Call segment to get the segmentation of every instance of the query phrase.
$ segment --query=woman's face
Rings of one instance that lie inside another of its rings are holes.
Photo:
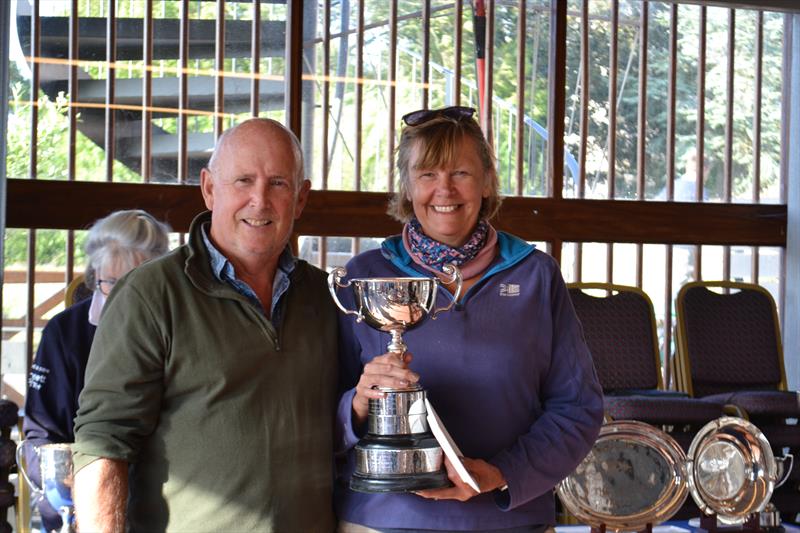
[[[99,290],[106,296],[110,294],[111,290],[118,280],[143,261],[143,258],[136,257],[134,260],[135,265],[129,265],[126,261],[112,260],[99,267],[96,272],[96,276]]]
[[[463,245],[472,233],[478,221],[482,200],[491,194],[491,177],[484,169],[474,141],[469,138],[463,138],[458,147],[456,161],[438,168],[419,168],[419,140],[412,149],[409,160],[409,171],[408,196],[413,206],[414,214],[421,224],[425,234],[438,241],[455,248]]]

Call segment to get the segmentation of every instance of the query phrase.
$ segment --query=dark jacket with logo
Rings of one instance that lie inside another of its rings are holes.
[[[41,487],[39,460],[34,447],[50,443],[69,443],[74,441],[73,421],[78,408],[78,398],[84,384],[84,377],[90,350],[96,329],[87,319],[92,298],[88,298],[53,316],[44,328],[28,380],[23,427],[26,443],[25,449],[26,471],[37,486]],[[61,528],[61,518],[43,497],[38,504],[44,526],[48,531]]]

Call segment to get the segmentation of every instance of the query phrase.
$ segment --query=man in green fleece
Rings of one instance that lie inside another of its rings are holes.
[[[193,221],[188,242],[160,259],[148,262],[121,279],[111,293],[92,347],[75,425],[75,499],[80,531],[134,531],[332,531],[334,524],[331,507],[333,418],[336,392],[337,338],[336,316],[323,272],[292,255],[287,242],[308,198],[310,183],[304,177],[302,155],[297,138],[276,121],[252,118],[220,136],[208,166],[201,174],[201,190],[208,210]]]

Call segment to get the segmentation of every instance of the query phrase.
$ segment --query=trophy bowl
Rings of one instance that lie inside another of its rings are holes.
[[[74,517],[72,492],[73,482],[73,467],[71,445],[67,443],[53,443],[36,446],[35,451],[39,458],[41,487],[37,486],[30,478],[22,464],[21,457],[26,441],[22,440],[17,448],[16,454],[19,471],[36,496],[46,498],[50,505],[60,513],[62,520],[62,527],[60,531],[65,533],[72,531]]]
[[[444,283],[457,283],[452,301],[446,307],[434,309],[440,280],[436,278],[417,277],[375,278],[361,278],[342,282],[348,272],[343,268],[339,267],[332,270],[328,278],[329,290],[337,306],[344,314],[356,316],[357,323],[363,321],[370,326],[378,330],[391,333],[392,338],[387,347],[389,352],[396,353],[400,357],[408,349],[402,339],[402,332],[418,326],[429,316],[435,320],[438,314],[450,310],[460,296],[462,281],[460,272],[454,265],[444,265],[444,271],[448,276]],[[342,305],[336,293],[337,288],[352,288],[358,311],[350,310]]]
[[[692,459],[688,466],[690,493],[700,509],[707,513],[715,513],[719,522],[728,525],[742,524],[752,513],[762,512],[767,506],[773,491],[783,472],[782,462],[776,459],[764,434],[752,423],[738,417],[723,417],[710,422],[698,431],[690,446],[689,455]]]
[[[417,382],[401,389],[380,387],[385,394],[384,398],[369,400],[367,435],[355,446],[356,466],[350,485],[353,490],[364,492],[402,492],[444,487],[450,484],[443,466],[443,451],[428,427],[425,390]],[[335,268],[328,277],[329,290],[340,311],[377,330],[392,334],[387,350],[401,358],[407,349],[402,337],[402,332],[421,325],[429,316],[433,321],[439,313],[450,310],[460,295],[462,284],[460,272],[455,266],[446,265],[444,270],[447,277],[445,283],[456,283],[452,301],[446,307],[434,308],[440,279],[420,277],[365,278],[342,281],[347,274],[344,268]],[[337,295],[337,288],[351,288],[357,310],[344,308]]]
[[[436,299],[436,280],[429,278],[374,278],[353,280],[353,291],[364,319],[371,327],[384,331],[390,331],[397,329],[408,330],[421,323],[432,310]]]

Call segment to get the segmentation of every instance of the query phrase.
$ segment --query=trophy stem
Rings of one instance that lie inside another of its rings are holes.
[[[390,332],[392,336],[391,342],[388,345],[388,351],[397,355],[401,360],[403,355],[407,350],[407,346],[404,342],[402,338],[402,330],[398,329],[392,329]]]

